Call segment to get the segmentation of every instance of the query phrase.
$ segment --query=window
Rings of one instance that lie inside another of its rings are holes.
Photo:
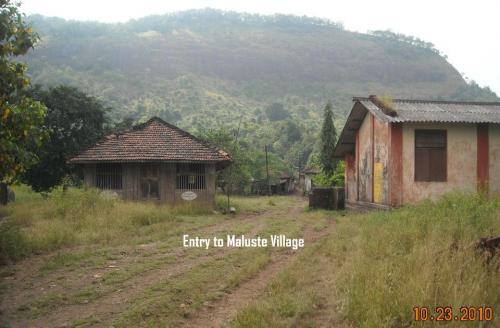
[[[446,130],[415,130],[415,181],[447,181],[447,134]]]
[[[96,164],[96,187],[102,189],[122,189],[122,164],[115,164],[107,163],[105,164]]]
[[[176,189],[206,189],[205,174],[205,164],[183,163],[177,164]]]
[[[140,169],[140,186],[141,198],[146,199],[154,200],[160,198],[159,191],[159,166],[155,164],[143,164]]]

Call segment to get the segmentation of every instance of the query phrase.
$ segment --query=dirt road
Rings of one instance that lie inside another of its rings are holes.
[[[190,270],[225,257],[237,250],[233,248],[225,248],[193,251],[182,247],[182,235],[169,241],[138,245],[126,245],[105,250],[108,255],[103,258],[92,258],[53,270],[45,270],[46,263],[59,255],[59,253],[40,256],[34,256],[11,266],[1,268],[2,290],[0,326],[13,327],[71,327],[84,326],[107,327],[113,324],[127,311],[135,308],[138,299],[144,298],[144,294],[160,282],[178,279]],[[271,252],[271,260],[255,274],[238,285],[235,289],[212,301],[206,303],[183,321],[185,327],[221,327],[229,325],[231,318],[250,301],[262,293],[269,282],[301,252],[284,249]],[[300,222],[305,205],[305,199],[294,195],[296,199],[292,206],[284,208],[275,208],[256,214],[240,214],[214,225],[205,227],[190,233],[208,236],[231,233],[255,236],[271,225],[286,225],[292,221],[301,228],[300,234],[309,245],[326,234],[332,226],[316,229],[309,223]]]

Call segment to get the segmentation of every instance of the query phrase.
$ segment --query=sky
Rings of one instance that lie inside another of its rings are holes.
[[[458,71],[482,86],[488,86],[500,96],[500,0],[423,0],[415,1],[393,0],[347,0],[343,1],[331,0],[310,0],[304,1],[280,0],[138,0],[22,0],[21,10],[27,14],[39,14],[77,20],[89,20],[105,22],[121,22],[149,15],[155,15],[197,8],[212,8],[242,12],[265,14],[274,14],[278,13],[326,18],[342,23],[347,30],[362,32],[373,30],[388,30],[415,36],[433,44],[448,56],[448,60]]]

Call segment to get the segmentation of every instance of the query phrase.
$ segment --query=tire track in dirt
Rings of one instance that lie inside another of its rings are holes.
[[[237,249],[225,248],[207,256],[202,256],[192,259],[187,259],[180,255],[188,250],[178,247],[163,256],[181,257],[173,264],[168,264],[159,268],[155,268],[138,274],[124,283],[121,289],[106,294],[85,304],[77,304],[63,305],[56,310],[33,320],[25,319],[11,321],[12,326],[25,327],[29,326],[44,327],[67,327],[76,319],[84,319],[92,316],[100,320],[95,326],[107,327],[121,313],[125,310],[136,297],[156,283],[182,274],[197,266],[212,260],[223,257]],[[279,210],[272,209],[267,211],[237,216],[221,223],[208,226],[198,230],[194,233],[208,235],[229,229],[244,223],[256,221],[255,224],[247,234],[254,236],[265,228],[265,219],[277,214]],[[154,243],[141,246],[150,247],[156,247]],[[16,309],[9,309],[11,311]]]
[[[264,292],[268,284],[283,270],[290,265],[301,251],[287,250],[278,251],[273,256],[271,262],[267,265],[252,278],[244,282],[235,290],[221,299],[208,305],[198,312],[197,315],[185,323],[184,327],[194,328],[197,327],[229,327],[232,319],[236,315],[238,311],[248,305]],[[328,226],[320,231],[315,231],[312,227],[308,227],[305,231],[303,237],[306,245],[311,244],[328,235],[335,224],[331,222]]]

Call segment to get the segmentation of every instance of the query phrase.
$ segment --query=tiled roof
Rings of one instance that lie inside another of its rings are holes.
[[[388,104],[375,96],[371,96],[367,98],[361,97],[353,98],[354,104],[339,138],[334,153],[335,158],[340,158],[346,153],[354,152],[356,132],[360,127],[366,114],[370,112],[374,117],[383,122],[394,123],[425,122],[450,123],[481,123],[500,124],[500,102],[465,102],[443,101],[416,100],[402,99],[391,99]]]
[[[500,102],[465,102],[443,101],[413,100],[403,99],[392,99],[390,104],[392,112],[391,115],[386,114],[382,108],[378,105],[375,97],[361,98],[356,97],[353,101],[358,101],[378,118],[385,122],[439,122],[462,123],[493,123],[500,124]]]
[[[135,126],[130,130],[122,133],[110,135],[104,138],[95,145],[69,160],[68,163],[75,164],[102,162],[155,162],[159,161],[202,162],[225,162],[229,163],[231,159],[227,153],[210,145],[175,126],[168,123],[158,118],[154,117],[145,123]]]

